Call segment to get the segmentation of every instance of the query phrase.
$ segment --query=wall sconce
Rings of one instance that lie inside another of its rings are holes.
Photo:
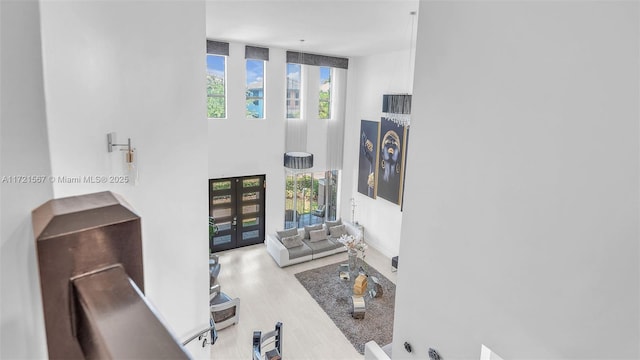
[[[107,134],[107,149],[109,153],[113,152],[115,148],[120,148],[119,151],[125,151],[125,162],[127,166],[126,169],[133,178],[128,180],[134,184],[137,183],[137,170],[136,163],[135,148],[132,147],[130,138],[128,138],[126,144],[116,144],[116,133],[112,132]]]
[[[116,132],[112,132],[107,134],[108,152],[113,152],[114,147],[126,147],[126,149],[119,149],[127,152],[126,157],[126,163],[134,163],[134,150],[131,146],[131,140],[129,137],[127,144],[116,144],[115,142]]]

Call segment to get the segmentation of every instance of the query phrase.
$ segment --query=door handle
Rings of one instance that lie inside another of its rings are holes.
[[[236,226],[237,224],[237,217],[234,217],[232,222],[232,226]]]

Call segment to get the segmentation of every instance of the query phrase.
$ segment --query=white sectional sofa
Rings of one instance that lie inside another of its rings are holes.
[[[336,240],[339,237],[333,236],[329,233],[329,227],[323,224],[323,229],[327,234],[327,239],[316,241],[309,239],[309,236],[305,236],[305,228],[297,229],[298,236],[302,237],[302,245],[289,248],[285,247],[278,234],[267,234],[265,241],[268,252],[280,267],[282,267],[315,259],[346,251],[346,247]],[[350,223],[346,222],[340,222],[344,227],[345,232],[350,235],[357,236],[360,230]]]

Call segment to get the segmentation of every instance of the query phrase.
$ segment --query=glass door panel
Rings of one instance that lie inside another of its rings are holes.
[[[286,175],[285,194],[285,228],[300,227],[324,222],[328,215],[330,219],[335,219],[337,206],[336,207],[337,195],[337,171],[327,171],[329,172],[303,173],[288,172]]]
[[[213,217],[218,228],[217,232],[213,237],[209,239],[209,247],[214,251],[219,251],[229,249],[234,247],[236,242],[236,236],[233,225],[236,211],[235,192],[235,181],[232,179],[214,179],[209,181],[209,215]]]
[[[238,217],[238,233],[243,235],[239,238],[239,246],[256,244],[264,241],[264,221],[261,221],[265,215],[264,207],[265,175],[260,176],[248,177],[242,179],[242,186],[239,187],[238,200],[241,211],[241,213]]]

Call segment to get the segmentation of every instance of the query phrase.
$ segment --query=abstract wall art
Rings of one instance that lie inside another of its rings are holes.
[[[383,117],[380,123],[380,137],[378,163],[377,168],[378,172],[376,192],[378,196],[396,204],[401,205],[405,163],[407,128],[403,126],[399,126],[391,120]]]

